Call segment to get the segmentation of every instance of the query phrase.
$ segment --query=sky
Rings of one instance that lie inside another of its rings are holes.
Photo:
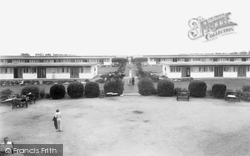
[[[249,18],[250,14],[249,4],[249,0],[219,0],[152,0],[50,0],[0,0],[0,55],[18,55],[22,53],[28,53],[32,55],[38,53],[88,55],[162,55],[186,53],[202,53],[250,51],[250,43],[249,39],[250,33],[250,22]],[[188,33],[191,29],[188,24],[190,19],[200,17],[207,19],[228,12],[232,13],[229,17],[232,22],[237,23],[232,34],[220,36],[216,39],[207,42],[204,36],[193,41],[188,37]]]

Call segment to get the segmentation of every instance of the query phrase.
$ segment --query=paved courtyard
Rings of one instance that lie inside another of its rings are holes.
[[[64,146],[64,155],[91,156],[195,156],[237,156],[250,155],[250,103],[244,102],[227,102],[223,100],[204,98],[191,98],[190,102],[182,101],[176,101],[174,97],[163,97],[151,96],[147,97],[135,96],[125,96],[123,97],[98,99],[73,99],[51,100],[40,100],[35,104],[29,105],[29,108],[20,108],[12,110],[10,106],[3,104],[0,105],[0,138],[8,136],[10,140],[16,143],[41,144],[62,143]],[[62,112],[63,132],[56,132],[53,125],[52,118],[57,108]]]

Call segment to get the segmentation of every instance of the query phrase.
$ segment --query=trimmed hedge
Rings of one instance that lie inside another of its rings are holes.
[[[114,81],[109,81],[105,83],[104,88],[105,94],[109,92],[118,93],[118,95],[119,95],[123,94],[124,88],[124,82],[123,84],[122,80],[112,80]]]
[[[189,84],[188,88],[190,92],[190,96],[195,97],[205,97],[206,95],[207,86],[205,82],[198,80],[192,80]]]
[[[142,79],[138,82],[138,86],[139,94],[140,94],[144,96],[152,95],[157,93],[156,89],[155,88],[152,80],[148,78],[144,78]]]
[[[246,92],[250,92],[250,85],[245,85],[242,87],[242,91]]]
[[[30,85],[32,86],[27,86],[22,89],[21,91],[21,95],[26,95],[31,92],[31,93],[35,95],[35,99],[36,97],[38,100],[39,96],[39,91],[40,93],[39,88],[40,87],[36,86]]]
[[[161,80],[160,80],[157,85],[157,92],[159,96],[173,96],[174,94],[174,83],[172,81],[165,79]]]
[[[0,92],[1,100],[3,101],[9,98],[10,95],[13,94],[13,91],[9,89],[5,89]]]
[[[83,96],[84,94],[84,85],[80,82],[74,82],[72,83],[71,83],[68,85],[67,90],[68,95],[72,98],[79,98]]]
[[[52,97],[54,99],[60,99],[64,98],[66,92],[65,91],[65,87],[61,84],[54,84],[50,89],[50,97]]]
[[[94,82],[88,82],[87,84],[86,82],[85,89],[85,95],[88,99],[89,98],[99,97],[100,91],[100,89],[98,83]]]
[[[212,93],[214,97],[219,98],[224,98],[225,94],[227,88],[225,84],[214,84],[212,87]]]

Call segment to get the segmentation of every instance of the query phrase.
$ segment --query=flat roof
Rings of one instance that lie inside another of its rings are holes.
[[[144,57],[153,58],[224,58],[239,57],[250,57],[250,54],[240,55],[241,54],[237,54],[233,55],[144,55]]]

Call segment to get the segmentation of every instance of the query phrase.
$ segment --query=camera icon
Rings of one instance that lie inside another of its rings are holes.
[[[5,153],[6,153],[10,154],[11,152],[11,148],[7,148],[5,149]]]

